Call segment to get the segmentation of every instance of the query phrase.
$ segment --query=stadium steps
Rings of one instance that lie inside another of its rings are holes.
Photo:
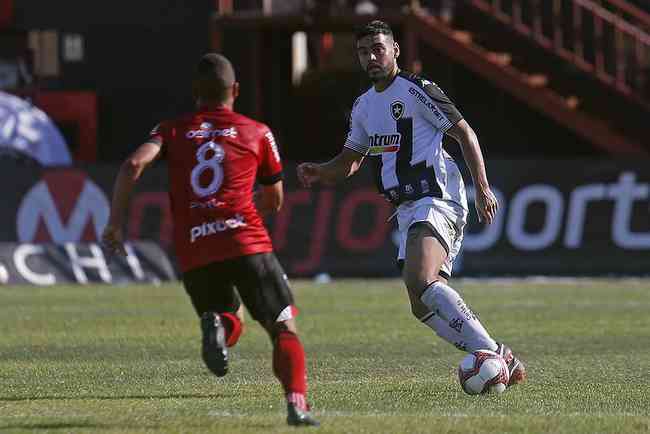
[[[642,68],[648,66],[647,52],[650,48],[650,14],[622,0],[557,0],[544,2],[540,0],[512,0],[505,2],[498,0],[468,0],[463,3],[465,10],[463,14],[474,11],[480,15],[480,19],[474,22],[472,28],[481,28],[479,21],[490,20],[509,30],[512,36],[529,40],[539,50],[557,57],[621,96],[650,110],[650,85],[644,77]]]
[[[516,60],[519,56],[507,51],[501,51],[502,47],[487,48],[476,33],[451,27],[434,16],[416,13],[408,16],[404,28],[407,33],[405,40],[418,39],[452,59],[460,63],[535,110],[542,113],[586,139],[595,146],[612,154],[645,155],[650,154],[650,144],[644,146],[636,137],[624,135],[606,114],[585,110],[583,98],[568,89],[564,92],[560,92],[551,71],[532,70],[525,68],[526,62]],[[407,51],[407,63],[417,61],[418,52],[413,52],[414,44],[407,44],[411,47]]]
[[[565,27],[557,29],[551,26],[550,11],[551,3],[562,5],[562,13],[571,17],[576,16],[575,8],[579,5],[581,20],[580,29],[586,34],[593,30],[585,24],[595,22],[585,7],[598,7],[598,13],[604,17],[613,17],[611,11],[615,11],[617,25],[632,32],[638,32],[639,41],[650,41],[646,31],[650,31],[650,16],[621,0],[609,0],[601,2],[607,10],[588,0],[558,0],[553,2],[521,1],[498,2],[483,0],[470,0],[460,3],[454,23],[455,31],[471,29],[473,43],[490,51],[508,53],[512,67],[530,75],[545,75],[548,88],[562,97],[574,109],[591,118],[598,120],[627,141],[639,144],[645,151],[650,151],[650,141],[647,134],[647,119],[650,115],[650,68],[646,72],[646,83],[641,75],[634,75],[632,69],[625,71],[626,64],[616,57],[615,45],[603,48],[604,63],[600,71],[595,65],[596,51],[567,33],[574,30]],[[546,15],[541,13],[536,22],[530,12],[516,15],[514,5],[532,5],[537,8],[546,8]],[[637,50],[642,48],[641,43],[631,39],[627,42],[636,44]],[[609,38],[613,37],[613,27],[609,26]],[[601,36],[601,44],[605,44],[607,37]],[[558,36],[562,42],[550,40]],[[650,45],[644,45],[649,51]]]

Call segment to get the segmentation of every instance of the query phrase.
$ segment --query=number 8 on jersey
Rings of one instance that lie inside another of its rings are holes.
[[[216,193],[220,188],[224,178],[223,171],[220,163],[224,160],[225,152],[221,146],[213,141],[210,141],[203,144],[196,152],[196,158],[198,163],[191,172],[191,185],[195,194],[200,197],[204,197]],[[213,171],[213,177],[211,182],[205,188],[200,184],[200,177],[205,171],[210,169]],[[209,151],[212,151],[212,156],[208,159],[205,158]]]

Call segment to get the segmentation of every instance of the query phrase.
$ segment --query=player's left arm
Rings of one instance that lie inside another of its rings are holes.
[[[283,181],[281,180],[269,185],[260,184],[259,190],[256,194],[255,204],[258,211],[261,215],[268,215],[279,211],[282,207],[284,199]]]
[[[260,140],[257,180],[260,188],[255,193],[254,200],[256,208],[261,215],[265,215],[277,212],[281,209],[284,200],[283,179],[283,168],[280,154],[278,146],[272,132],[268,127],[264,126],[263,133]]]
[[[479,218],[479,220],[483,220],[489,224],[492,223],[498,208],[498,203],[495,196],[491,190],[487,177],[484,160],[477,135],[465,119],[462,119],[445,132],[455,139],[460,145],[464,159],[470,171],[474,184],[476,192],[475,199],[475,203]]]
[[[153,141],[147,141],[140,146],[133,154],[124,161],[119,170],[114,186],[109,221],[104,231],[102,238],[105,246],[113,252],[122,255],[126,255],[123,245],[123,241],[122,228],[129,200],[138,180],[146,168],[157,158],[161,151],[161,144]]]
[[[421,109],[420,114],[439,130],[444,132],[459,142],[466,162],[472,176],[476,190],[475,203],[479,219],[485,221],[489,224],[493,221],[498,205],[495,197],[490,188],[487,178],[485,165],[477,136],[455,105],[443,91],[435,83],[423,81],[423,89],[430,99],[431,105],[420,104]]]

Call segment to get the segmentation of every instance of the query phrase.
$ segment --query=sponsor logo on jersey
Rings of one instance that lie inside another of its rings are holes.
[[[235,216],[229,219],[221,220],[216,220],[208,222],[204,222],[200,225],[195,226],[190,229],[190,242],[193,243],[198,239],[204,237],[234,229],[247,226],[243,216],[236,214]]]
[[[277,162],[280,162],[280,156],[277,145],[275,139],[273,135],[269,130],[265,135],[265,136],[269,143],[274,156]]]
[[[432,102],[424,95],[415,88],[411,87],[408,92],[416,97],[419,102],[423,104],[435,115],[438,120],[443,120],[444,116],[438,109],[434,103]]]
[[[383,135],[377,134],[371,135],[369,138],[369,148],[370,146],[369,155],[375,155],[390,152],[396,152],[399,150],[401,139],[401,134],[396,133],[394,134],[387,134]]]
[[[194,208],[205,209],[213,209],[221,207],[226,205],[226,203],[222,201],[218,201],[217,199],[213,198],[204,202],[198,202],[194,201],[190,202],[190,209],[196,209]]]
[[[391,115],[395,121],[399,120],[402,116],[404,114],[405,106],[401,101],[394,101],[391,105],[390,107]]]
[[[223,129],[212,129],[212,124],[205,122],[201,124],[200,129],[196,130],[189,130],[186,134],[186,138],[191,139],[199,138],[200,139],[206,138],[225,137],[237,137],[237,131],[234,126],[229,128]],[[203,128],[205,124],[210,127]]]

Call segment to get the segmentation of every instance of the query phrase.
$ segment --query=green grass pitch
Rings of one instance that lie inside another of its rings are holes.
[[[307,351],[311,401],[325,433],[650,433],[650,280],[506,281],[461,280],[452,282],[479,315],[493,336],[510,344],[528,365],[530,381],[499,396],[470,397],[462,393],[454,372],[463,354],[443,341],[411,317],[402,283],[394,280],[339,280],[320,286],[307,281],[292,282],[300,310],[299,329]],[[285,409],[279,386],[271,372],[270,343],[260,327],[249,320],[239,345],[232,351],[230,373],[221,380],[211,376],[200,360],[198,321],[180,284],[158,286],[111,287],[107,286],[0,287],[0,432],[119,433],[189,433],[212,432],[233,434],[253,432],[280,433],[296,431],[285,426]]]

